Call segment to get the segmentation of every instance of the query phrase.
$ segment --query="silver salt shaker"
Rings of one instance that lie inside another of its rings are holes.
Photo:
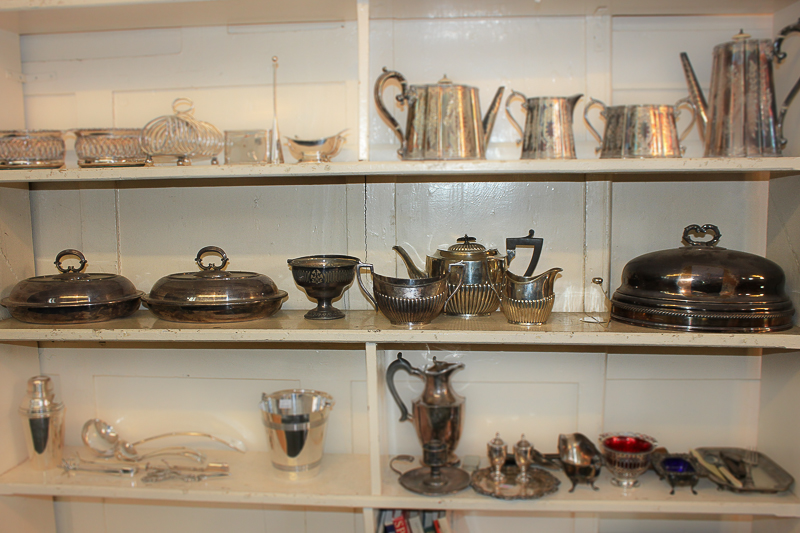
[[[22,419],[29,459],[32,469],[43,470],[60,467],[62,461],[64,442],[64,418],[65,408],[63,404],[55,401],[52,380],[46,376],[36,376],[28,379],[27,394],[19,409]]]

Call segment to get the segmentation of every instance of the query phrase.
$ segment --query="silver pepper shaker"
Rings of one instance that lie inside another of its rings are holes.
[[[522,485],[527,484],[530,478],[528,472],[528,468],[532,461],[532,457],[533,445],[526,439],[524,433],[514,447],[514,455],[515,461],[519,469],[519,474],[517,475],[516,482]]]
[[[46,376],[36,376],[28,379],[27,394],[19,408],[19,412],[22,419],[29,459],[32,469],[43,470],[60,467],[62,462],[64,442],[64,418],[65,408],[63,404],[55,401],[52,380]]]
[[[490,478],[496,483],[501,483],[505,480],[505,476],[502,471],[502,468],[505,464],[507,457],[507,446],[497,433],[495,437],[487,443],[487,452],[489,460],[493,470]]]

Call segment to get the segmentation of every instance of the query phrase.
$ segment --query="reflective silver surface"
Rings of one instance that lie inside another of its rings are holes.
[[[793,305],[785,290],[785,274],[779,265],[761,256],[715,246],[722,236],[718,227],[708,224],[703,226],[693,225],[685,227],[681,241],[685,243],[684,247],[647,253],[629,261],[622,270],[621,283],[611,299],[611,318],[631,324],[666,329],[719,332],[763,332],[784,330],[792,327]],[[706,235],[711,240],[699,240],[694,237]]]
[[[540,325],[545,323],[549,317],[555,300],[554,283],[557,275],[562,272],[562,268],[553,268],[536,276],[519,276],[508,271],[505,272],[501,291],[501,309],[509,322],[513,324],[528,325]]]
[[[437,277],[406,279],[383,276],[375,273],[372,264],[360,263],[357,268],[359,285],[375,307],[385,315],[393,325],[410,327],[429,323],[440,314],[453,295],[457,293],[461,286],[460,282],[454,291],[448,297],[448,285],[447,281],[452,267],[463,268],[463,263],[455,263],[448,265],[448,272]],[[374,297],[369,291],[361,278],[361,268],[366,268],[372,273]]]
[[[311,161],[312,162],[329,162],[336,155],[340,152],[341,148],[346,142],[345,130],[334,135],[316,140],[305,140],[293,139],[286,137],[287,145],[291,154],[299,163]]]
[[[568,97],[544,97],[528,98],[520,92],[512,91],[511,95],[507,98],[505,106],[506,114],[513,127],[517,130],[521,138],[517,143],[522,143],[521,159],[572,159],[576,158],[573,130],[573,114],[576,103],[584,95],[578,94]],[[524,131],[511,113],[510,104],[515,99],[523,100],[522,107],[526,112],[525,125]]]
[[[64,442],[64,420],[65,408],[63,404],[55,401],[53,385],[49,376],[34,376],[28,380],[27,392],[18,410],[21,417],[30,467],[35,470],[45,470],[58,467],[62,464]]]
[[[526,275],[530,275],[535,267],[541,254],[543,239],[534,237],[534,231],[530,230],[528,236],[506,239],[507,255],[500,255],[497,249],[488,249],[484,246],[475,242],[475,238],[467,235],[457,239],[457,243],[445,248],[438,249],[434,254],[426,257],[426,267],[424,271],[418,268],[403,247],[397,245],[392,248],[400,255],[406,266],[410,277],[417,278],[436,277],[448,273],[448,288],[450,295],[454,294],[459,283],[463,284],[460,290],[445,306],[445,313],[449,315],[462,316],[482,316],[491,314],[500,304],[500,289],[507,266],[515,256],[517,246],[530,246],[535,248]],[[455,272],[449,272],[449,265],[463,261],[463,267]]]
[[[674,106],[666,105],[644,105],[608,106],[592,97],[584,109],[584,120],[590,132],[597,140],[600,145],[596,150],[600,153],[600,158],[680,158],[684,150],[680,143],[687,136],[695,122],[695,113],[693,105],[688,99],[680,99]],[[588,112],[594,105],[602,108],[600,114],[606,121],[602,137],[589,121]],[[692,114],[691,122],[679,137],[677,132],[676,119],[680,114],[678,107],[687,106]]]
[[[501,102],[504,86],[498,89],[485,117],[481,119],[479,92],[477,88],[464,85],[455,85],[445,76],[437,84],[409,86],[401,73],[384,69],[374,85],[374,99],[379,114],[395,133],[401,143],[398,153],[402,160],[462,160],[485,159],[487,146]],[[389,112],[382,101],[383,88],[391,81],[399,83],[402,92],[396,99],[402,105],[408,104],[406,133],[402,131],[399,124]]]
[[[123,276],[109,273],[91,273],[83,272],[88,262],[79,250],[67,249],[58,253],[54,262],[60,274],[31,277],[18,282],[11,291],[8,297],[1,300],[0,304],[6,307],[14,318],[24,322],[44,324],[69,323],[74,324],[96,322],[128,316],[138,310],[143,293],[135,288],[132,282]],[[77,267],[61,265],[63,259],[72,256],[81,261]]]
[[[334,403],[333,399],[328,393],[307,389],[281,390],[271,394],[264,393],[260,404],[263,422],[267,429],[272,463],[275,468],[281,471],[295,474],[300,473],[316,474],[319,470],[323,456],[327,420]]]
[[[782,148],[786,143],[782,131],[782,121],[789,106],[800,89],[800,79],[793,87],[782,104],[779,115],[776,110],[773,69],[772,60],[782,61],[786,55],[779,50],[784,37],[793,32],[800,32],[800,21],[783,29],[775,42],[769,39],[752,39],[741,31],[731,41],[714,46],[711,81],[708,102],[705,97],[686,53],[681,53],[681,60],[691,98],[699,112],[698,130],[704,143],[704,157],[759,157],[780,156]]]
[[[413,423],[420,442],[423,447],[432,441],[438,440],[445,444],[449,455],[448,464],[456,464],[458,461],[454,454],[462,432],[465,399],[456,393],[451,386],[450,377],[456,371],[464,368],[464,364],[437,361],[435,357],[430,365],[422,369],[415,368],[398,353],[397,359],[388,366],[386,373],[386,382],[392,396],[401,412],[400,422],[408,420]],[[394,374],[400,370],[424,379],[424,388],[422,394],[412,402],[412,408],[410,413],[394,385]]]
[[[559,458],[566,474],[572,482],[572,486],[569,492],[574,492],[577,483],[587,483],[595,490],[600,490],[593,485],[601,470],[603,463],[603,457],[589,438],[579,432],[571,434],[560,434],[558,444]]]

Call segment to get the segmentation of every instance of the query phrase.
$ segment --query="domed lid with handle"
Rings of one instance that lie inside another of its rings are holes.
[[[497,249],[488,249],[482,244],[475,242],[476,238],[468,236],[466,233],[463,237],[458,238],[456,243],[450,246],[446,249],[441,249],[437,250],[437,254],[446,259],[452,259],[457,261],[462,260],[476,260],[485,259],[486,257],[499,255]]]
[[[715,246],[722,235],[715,225],[691,225],[685,228],[683,236],[685,247],[645,254],[630,261],[622,271],[622,284],[613,295],[611,317],[617,320],[639,325],[685,330],[755,332],[787,329],[792,326],[793,305],[784,291],[785,277],[783,270],[776,263],[757,255]],[[711,235],[711,240],[697,241],[691,235]]]
[[[109,304],[140,298],[143,293],[137,290],[131,281],[120,275],[108,273],[89,273],[83,272],[87,264],[85,257],[80,251],[73,249],[62,250],[56,257],[55,264],[61,274],[31,277],[19,282],[2,302],[3,306],[50,307],[54,308]],[[73,255],[80,260],[78,267],[62,265],[62,259]]]
[[[222,248],[209,246],[200,250],[195,259],[201,270],[197,272],[188,272],[172,274],[159,279],[152,288],[145,302],[178,304],[182,306],[195,305],[250,303],[267,300],[282,299],[288,295],[286,291],[278,290],[276,285],[267,275],[243,271],[223,271],[229,260]],[[219,255],[222,260],[219,266],[213,263],[203,264],[202,257],[210,252]]]

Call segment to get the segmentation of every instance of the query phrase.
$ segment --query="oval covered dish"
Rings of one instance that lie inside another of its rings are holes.
[[[645,254],[630,261],[623,269],[621,286],[616,290],[611,301],[611,317],[616,320],[636,325],[669,329],[718,332],[759,332],[776,331],[792,328],[793,304],[784,291],[785,274],[779,265],[763,257],[745,252],[729,250],[716,246],[721,236],[719,229],[712,225],[692,225],[685,228],[683,236],[684,247]],[[705,241],[693,240],[692,235],[711,235],[712,239]]]
[[[158,280],[151,289],[149,296],[142,297],[144,304],[158,317],[165,320],[180,322],[228,322],[252,320],[270,316],[279,310],[288,293],[278,289],[274,282],[265,275],[252,272],[223,270],[229,260],[224,251],[217,247],[209,246],[200,250],[195,260],[202,271],[171,274]],[[201,258],[208,253],[217,254],[223,259],[218,267],[213,263],[204,265]]]
[[[121,275],[106,273],[84,273],[87,262],[81,251],[71,249],[61,251],[56,257],[55,264],[60,274],[33,277],[20,281],[0,304],[6,307],[14,318],[24,322],[45,324],[98,322],[130,315],[139,308],[142,292],[137,290],[131,281]],[[77,257],[80,261],[79,267],[63,267],[60,260],[69,256]]]

